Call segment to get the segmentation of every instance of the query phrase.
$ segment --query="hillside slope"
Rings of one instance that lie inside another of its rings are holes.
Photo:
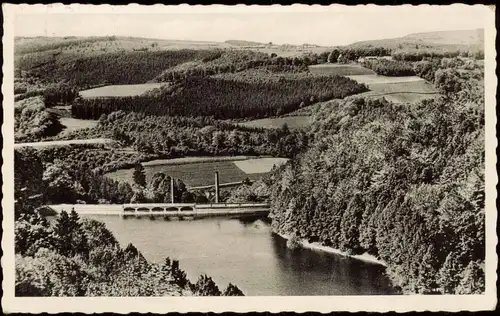
[[[368,253],[387,263],[387,274],[406,293],[478,294],[484,292],[484,222],[484,82],[480,73],[443,68],[437,71],[435,84],[447,92],[447,97],[421,101],[414,104],[397,105],[383,100],[364,99],[357,97],[338,101],[333,105],[319,109],[315,114],[311,129],[312,140],[306,151],[277,170],[269,182],[271,189],[271,215],[273,227],[277,233],[339,249],[354,255]]]
[[[484,29],[478,29],[476,30],[466,30],[446,31],[442,31],[410,34],[403,37],[403,39],[410,40],[420,41],[433,44],[456,45],[458,44],[469,45],[484,45]]]
[[[242,40],[226,40],[225,43],[236,46],[261,46],[266,45],[266,44],[258,42]]]
[[[430,48],[444,50],[464,49],[472,47],[477,48],[484,46],[484,29],[480,29],[476,30],[439,31],[435,32],[416,33],[397,38],[393,38],[378,40],[362,41],[351,44],[346,47],[355,48],[374,46],[380,46],[392,49],[404,49],[409,48],[413,49],[417,46],[421,48]]]

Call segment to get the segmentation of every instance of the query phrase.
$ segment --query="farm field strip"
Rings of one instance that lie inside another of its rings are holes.
[[[358,75],[374,75],[375,73],[374,71],[357,64],[322,64],[318,65],[313,65],[309,66],[310,72],[314,74],[330,74],[343,76]]]
[[[59,136],[63,136],[70,133],[81,129],[92,128],[96,127],[99,121],[95,120],[86,120],[71,118],[66,117],[62,117],[58,120],[60,120],[61,124],[65,126],[66,127],[59,135]]]
[[[108,144],[113,142],[113,140],[112,139],[102,138],[96,138],[92,139],[88,139],[78,140],[79,139],[71,140],[66,140],[48,141],[40,142],[24,143],[20,143],[14,144],[14,148],[29,147],[40,148],[50,146],[58,146],[78,144]]]
[[[433,86],[424,81],[419,82],[404,82],[400,83],[378,84],[373,84],[369,85],[370,90],[375,92],[392,93],[396,92],[401,93],[407,92],[418,93],[438,93]]]
[[[240,156],[206,156],[190,157],[186,157],[167,159],[157,159],[142,163],[143,166],[172,165],[181,165],[194,163],[215,162],[233,161],[253,159],[268,158],[266,157]]]
[[[378,75],[374,74],[375,75],[347,75],[345,76],[360,83],[369,84],[373,84],[382,83],[386,84],[395,83],[412,82],[425,81],[425,80],[417,76],[394,77]]]
[[[287,162],[289,160],[286,158],[276,158],[266,158],[252,159],[240,161],[234,161],[233,163],[244,172],[247,174],[264,173],[270,172],[274,166],[278,166]]]
[[[287,124],[290,129],[297,129],[302,128],[308,126],[311,122],[311,117],[307,115],[299,115],[295,116],[291,116],[276,118],[271,118],[259,119],[241,123],[238,124],[245,127],[266,128],[279,128],[283,126],[283,124]]]
[[[438,93],[428,92],[430,93],[416,92],[387,92],[383,93],[371,91],[362,94],[359,96],[366,97],[383,97],[389,101],[395,103],[413,103],[418,102],[422,100],[432,98],[438,95]]]
[[[118,97],[135,96],[140,95],[144,93],[153,89],[159,88],[167,83],[145,83],[143,84],[137,84],[115,85],[110,85],[91,89],[85,90],[79,92],[81,97],[86,98],[109,97]]]
[[[359,94],[360,97],[384,97],[388,100],[395,103],[412,103],[437,96],[439,93],[432,85],[423,79],[417,76],[397,77],[392,77],[377,75],[358,75],[354,76],[346,76],[361,83],[367,84],[370,91]]]

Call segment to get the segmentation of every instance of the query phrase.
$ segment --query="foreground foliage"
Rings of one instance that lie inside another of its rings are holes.
[[[149,263],[139,251],[130,243],[125,249],[120,246],[116,239],[103,223],[93,220],[82,220],[74,210],[69,213],[63,211],[54,223],[50,223],[36,211],[25,209],[22,215],[15,223],[16,278],[15,289],[16,296],[179,296],[184,295],[207,296],[240,296],[244,295],[237,287],[231,284],[222,292],[209,276],[201,275],[196,283],[192,283],[187,279],[186,272],[180,269],[178,261],[167,257],[162,263]]]
[[[17,102],[16,102],[14,110],[14,137],[16,142],[27,142],[38,141],[46,137],[53,136],[62,131],[63,127],[56,115],[47,111],[42,98],[40,97],[33,97]]]

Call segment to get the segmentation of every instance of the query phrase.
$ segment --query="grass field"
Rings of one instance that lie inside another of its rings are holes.
[[[146,83],[144,84],[116,85],[112,85],[100,87],[82,91],[80,91],[80,96],[84,98],[109,97],[114,97],[135,96],[140,95],[144,93],[153,89],[158,88],[166,83]]]
[[[273,166],[277,166],[285,163],[289,160],[285,158],[260,158],[258,159],[250,159],[238,161],[234,161],[235,165],[242,170],[247,174],[257,174],[266,173],[272,170]]]
[[[389,101],[396,103],[414,103],[426,99],[432,98],[438,95],[438,93],[425,93],[403,92],[381,93],[374,93],[369,92],[361,95],[368,97],[383,97]]]
[[[60,146],[67,145],[90,144],[108,144],[113,143],[113,140],[105,138],[96,138],[92,139],[72,140],[43,141],[41,142],[23,143],[18,143],[14,144],[14,148],[27,147],[41,148],[49,146]]]
[[[348,77],[361,83],[366,83],[370,91],[360,94],[357,96],[372,97],[384,97],[388,100],[397,103],[412,103],[437,96],[438,92],[432,85],[421,78],[416,76],[398,77],[391,77],[376,75],[353,75]]]
[[[331,74],[343,76],[356,75],[371,75],[375,74],[375,72],[360,65],[356,64],[320,64],[318,65],[313,65],[309,66],[310,72],[314,74]]]
[[[65,126],[66,128],[58,135],[62,136],[78,130],[87,128],[91,128],[95,127],[98,123],[98,121],[96,120],[84,120],[65,117],[62,117],[58,120],[60,120],[61,124]]]
[[[264,128],[268,129],[273,128],[281,128],[285,122],[290,129],[298,129],[303,128],[309,126],[311,121],[309,116],[288,116],[286,117],[258,119],[238,124],[240,125],[248,127]]]
[[[369,85],[374,84],[383,84],[395,83],[418,82],[425,81],[425,80],[417,76],[394,77],[390,76],[385,76],[373,74],[374,75],[347,75],[347,77],[356,81],[362,83]]]
[[[232,161],[228,160],[210,161],[205,159],[205,161],[201,162],[190,161],[180,164],[177,159],[173,159],[172,163],[156,164],[155,162],[143,163],[148,182],[155,173],[163,172],[172,177],[180,179],[190,187],[210,185],[214,184],[214,175],[215,171],[219,172],[219,180],[221,184],[226,183],[242,181],[248,178],[254,180],[258,179],[271,170],[273,164],[277,164],[282,163],[283,159],[279,158],[263,158]],[[122,169],[107,174],[107,176],[118,181],[124,181],[129,183],[133,183],[133,169]]]

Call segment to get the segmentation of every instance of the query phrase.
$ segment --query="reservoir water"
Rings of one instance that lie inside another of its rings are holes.
[[[343,256],[310,249],[289,250],[286,246],[286,241],[271,231],[270,225],[262,220],[216,218],[199,220],[175,221],[154,220],[133,218],[123,219],[117,216],[84,215],[105,223],[123,246],[133,243],[149,261],[160,262],[167,256],[179,260],[181,269],[186,271],[190,280],[195,282],[199,275],[204,274],[210,275],[222,290],[230,282],[236,285],[247,295],[287,295],[291,296],[320,295],[378,295],[398,294],[384,273],[385,268],[379,265]]]

